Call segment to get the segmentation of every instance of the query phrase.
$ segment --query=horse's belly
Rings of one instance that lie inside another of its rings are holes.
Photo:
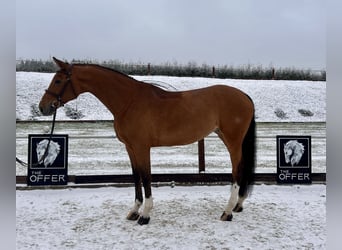
[[[193,143],[202,139],[208,135],[216,129],[216,127],[214,126],[194,127],[185,127],[179,126],[178,128],[168,129],[163,132],[159,133],[158,134],[156,139],[155,137],[155,144],[152,146],[168,146],[185,145]]]

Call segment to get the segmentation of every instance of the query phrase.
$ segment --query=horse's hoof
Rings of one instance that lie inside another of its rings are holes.
[[[137,220],[139,217],[140,216],[139,213],[135,212],[130,212],[127,216],[126,218],[129,220]]]
[[[150,217],[146,217],[146,218],[142,216],[140,216],[138,222],[138,224],[143,225],[145,225],[149,223],[150,219]]]
[[[222,212],[224,213],[222,214],[220,219],[223,221],[232,221],[233,215],[231,214],[227,214],[226,212]]]
[[[242,212],[243,211],[243,207],[238,204],[234,207],[233,211],[236,212]]]

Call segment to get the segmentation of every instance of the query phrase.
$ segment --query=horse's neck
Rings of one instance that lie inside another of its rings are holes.
[[[86,92],[90,92],[95,96],[111,111],[114,116],[118,115],[123,112],[132,100],[138,91],[139,83],[135,80],[117,72],[107,69],[95,66],[80,66],[77,72],[77,83],[80,89],[79,92],[81,93]]]

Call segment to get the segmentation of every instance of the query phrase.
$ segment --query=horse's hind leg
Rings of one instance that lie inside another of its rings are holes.
[[[240,188],[238,184],[236,182],[234,183],[233,184],[231,190],[231,195],[227,205],[220,219],[223,221],[231,221],[233,217],[233,213],[232,215],[233,210],[237,203],[238,199],[237,197],[238,197],[239,188]]]
[[[235,212],[242,212],[243,210],[243,203],[244,201],[247,197],[247,184],[245,185],[246,184],[241,184],[239,191],[239,194],[237,203],[233,210]]]
[[[242,155],[242,143],[234,142],[236,143],[228,143],[226,136],[219,130],[215,131],[224,143],[229,151],[232,164],[232,174],[233,184],[231,188],[231,192],[229,200],[227,205],[222,215],[221,216],[221,220],[226,221],[231,221],[233,217],[232,212],[235,211],[242,211],[242,204],[245,198],[245,197],[241,196],[241,192],[240,188],[241,181],[240,181],[242,162],[241,163]]]

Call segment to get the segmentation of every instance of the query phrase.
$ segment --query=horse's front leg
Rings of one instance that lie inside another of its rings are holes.
[[[127,219],[132,220],[137,220],[140,225],[148,224],[150,219],[150,212],[153,206],[152,196],[151,191],[151,179],[150,156],[150,148],[146,147],[130,147],[126,146],[131,162],[133,171],[133,175],[135,184],[135,202],[133,207],[127,216]],[[142,188],[141,183],[143,183],[145,194],[145,202],[143,210],[141,214],[139,213],[139,209],[143,203]]]
[[[153,202],[151,190],[151,178],[150,169],[143,174],[142,179],[143,184],[145,193],[145,201],[144,208],[138,221],[139,224],[141,225],[148,224],[150,220],[150,212],[153,206]]]
[[[129,220],[136,220],[140,217],[139,210],[141,206],[143,203],[142,189],[141,184],[141,179],[139,174],[133,169],[133,174],[135,186],[135,200],[133,208],[130,210],[126,218]]]

